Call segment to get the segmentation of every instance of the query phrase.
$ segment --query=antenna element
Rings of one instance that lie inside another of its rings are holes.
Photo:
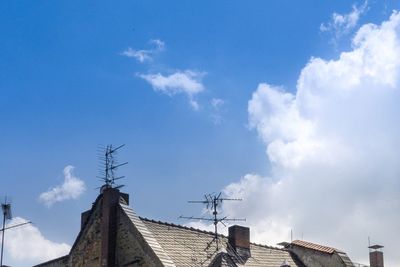
[[[5,197],[5,201],[1,205],[3,213],[3,221],[2,234],[1,251],[0,266],[3,266],[3,252],[4,246],[5,224],[6,220],[11,220],[12,216],[11,211],[11,204],[7,202],[7,197]]]
[[[126,176],[122,176],[116,177],[115,173],[118,168],[129,163],[128,162],[120,163],[119,164],[116,158],[117,151],[121,148],[125,146],[124,144],[115,148],[111,145],[107,145],[105,148],[101,148],[101,154],[99,155],[99,159],[102,165],[101,167],[100,176],[97,177],[101,179],[100,180],[104,181],[104,185],[101,186],[101,191],[107,188],[120,188],[125,185],[116,185],[115,181],[123,178]]]
[[[5,230],[6,230],[22,226],[28,224],[32,223],[29,221],[22,223],[6,227],[5,226],[6,220],[11,220],[12,218],[11,208],[11,204],[8,200],[7,202],[7,197],[5,197],[5,200],[2,204],[1,202],[1,206],[3,214],[3,225],[1,230],[0,228],[0,232],[2,233],[1,252],[0,263],[0,267],[3,266],[3,256],[4,242]]]
[[[189,216],[191,217],[181,216],[179,218],[194,220],[199,220],[212,221],[214,225],[214,236],[212,240],[207,244],[206,250],[209,248],[212,242],[216,242],[216,251],[220,250],[219,249],[219,238],[217,225],[220,223],[226,227],[225,221],[246,221],[246,219],[241,219],[222,217],[218,217],[218,206],[222,204],[223,201],[240,201],[243,199],[229,198],[222,198],[220,192],[218,195],[214,194],[208,194],[204,195],[204,200],[198,201],[187,201],[190,203],[196,203],[205,204],[207,209],[212,212],[212,218],[199,217]]]

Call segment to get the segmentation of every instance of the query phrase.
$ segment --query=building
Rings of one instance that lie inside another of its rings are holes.
[[[68,255],[37,265],[37,267],[86,266],[118,267],[139,266],[150,267],[154,266],[177,267],[203,266],[216,267],[237,267],[241,266],[252,267],[299,267],[349,267],[354,265],[345,252],[332,248],[298,240],[290,243],[282,243],[283,248],[279,248],[250,243],[250,228],[236,225],[230,227],[228,236],[218,235],[218,250],[217,243],[213,241],[214,233],[169,223],[161,222],[139,217],[129,205],[129,195],[122,193],[117,189],[109,187],[104,189],[93,204],[91,209],[81,214],[81,229]]]

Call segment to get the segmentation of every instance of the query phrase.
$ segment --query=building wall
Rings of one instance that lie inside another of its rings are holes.
[[[81,216],[84,220],[88,219],[80,233],[71,250],[70,254],[64,257],[37,265],[39,267],[97,267],[102,266],[101,258],[102,252],[102,231],[115,231],[104,225],[104,197],[95,202],[95,204],[92,208],[90,215]],[[115,266],[118,267],[140,266],[145,267],[154,267],[163,266],[161,262],[131,221],[126,214],[122,212],[121,208],[117,205],[117,212],[112,216],[117,220],[115,246],[113,250],[115,253]]]
[[[101,212],[100,205],[102,203],[98,203],[94,208],[87,224],[80,236],[77,242],[72,249],[70,253],[68,266],[78,267],[82,267],[84,266],[89,267],[100,266],[101,240],[101,233],[100,229],[101,221]]]

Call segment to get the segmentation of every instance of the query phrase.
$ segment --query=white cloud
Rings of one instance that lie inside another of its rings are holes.
[[[156,47],[153,47],[155,48],[144,50],[137,50],[133,49],[130,47],[125,50],[120,54],[129,57],[134,58],[140,62],[142,63],[152,61],[154,55],[159,52],[164,50],[165,48],[165,43],[162,41],[158,39],[153,39],[148,42]]]
[[[189,103],[192,109],[196,111],[200,109],[200,104],[196,101],[195,96],[196,95],[204,90],[204,87],[201,80],[206,73],[189,70],[184,71],[177,71],[169,75],[164,75],[160,73],[144,74],[137,74],[137,76],[147,81],[152,86],[154,90],[171,96],[177,94],[185,94],[188,98]],[[155,47],[147,50],[135,50],[130,47],[121,53],[121,55],[134,58],[142,63],[152,61],[155,54],[165,49],[165,43],[159,39],[152,39],[148,42]]]
[[[218,98],[212,98],[210,102],[212,109],[212,111],[211,116],[214,123],[215,124],[217,125],[221,123],[222,121],[222,110],[226,102],[225,100]]]
[[[211,104],[214,109],[218,109],[225,104],[225,101],[222,99],[216,98],[212,98],[211,100]]]
[[[75,199],[79,197],[85,190],[85,183],[77,177],[73,176],[72,172],[74,167],[69,165],[65,167],[63,172],[64,174],[64,181],[62,185],[54,187],[43,193],[39,196],[39,200],[48,206],[52,205],[56,202],[58,202],[71,199]]]
[[[198,102],[192,98],[190,96],[189,101],[189,103],[193,110],[198,111],[200,108],[200,106]]]
[[[129,48],[121,53],[121,54],[125,56],[134,58],[138,60],[138,61],[142,63],[146,61],[150,61],[152,58],[151,54],[153,53],[149,50],[135,50],[129,47]]]
[[[159,39],[154,39],[150,40],[150,43],[155,45],[156,49],[155,47],[155,51],[160,51],[164,50],[165,46],[165,43]]]
[[[379,25],[368,24],[361,27],[354,38],[352,51],[341,53],[340,58],[336,60],[311,59],[301,72],[295,93],[285,92],[283,88],[261,83],[253,94],[248,107],[250,126],[256,129],[265,144],[268,158],[272,165],[271,174],[267,177],[251,174],[246,175],[238,181],[225,187],[224,192],[229,197],[240,197],[245,200],[241,203],[224,203],[224,212],[232,217],[245,217],[252,230],[252,240],[272,244],[289,239],[290,228],[294,230],[295,238],[300,238],[302,232],[306,240],[333,246],[347,251],[353,260],[368,262],[367,236],[371,236],[372,240],[385,246],[385,266],[400,266],[400,256],[397,251],[398,246],[396,237],[400,235],[400,163],[400,106],[397,101],[400,97],[400,13],[394,12],[389,20]]]
[[[5,250],[10,258],[11,257],[14,262],[23,263],[29,262],[35,264],[56,258],[68,254],[71,247],[65,243],[57,243],[49,240],[44,237],[36,226],[29,224],[6,231]],[[19,217],[14,217],[7,226],[15,225],[26,222],[26,220]]]
[[[352,6],[352,10],[350,13],[346,14],[333,13],[332,16],[331,21],[326,24],[322,23],[320,26],[320,32],[328,32],[332,31],[335,35],[336,38],[339,38],[341,35],[349,32],[356,27],[361,16],[361,15],[367,11],[368,4],[367,0],[359,6],[355,5]]]
[[[204,73],[188,70],[185,71],[178,71],[172,74],[168,75],[163,75],[159,73],[155,74],[138,74],[139,77],[145,80],[152,86],[154,90],[171,96],[177,94],[185,94],[189,98],[189,102],[191,106],[194,110],[198,110],[199,106],[198,102],[193,98],[198,94],[205,90],[201,80],[204,75]]]

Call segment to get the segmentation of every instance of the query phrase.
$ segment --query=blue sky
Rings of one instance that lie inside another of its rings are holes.
[[[79,229],[81,212],[89,208],[98,193],[96,150],[99,144],[127,144],[119,155],[121,160],[130,162],[118,172],[126,177],[124,191],[130,194],[133,206],[140,215],[164,221],[183,223],[176,219],[180,214],[195,215],[201,212],[200,208],[187,205],[186,201],[210,192],[236,192],[232,185],[243,185],[243,176],[254,175],[272,183],[298,174],[271,151],[277,146],[269,146],[277,140],[303,140],[303,136],[286,135],[288,130],[271,123],[276,120],[286,121],[286,115],[280,116],[274,108],[265,113],[251,108],[260,105],[276,107],[271,95],[276,91],[294,96],[301,91],[299,79],[312,58],[339,61],[342,51],[355,51],[354,37],[361,26],[371,22],[377,25],[389,20],[393,10],[400,8],[396,1],[371,1],[333,1],[121,1],[114,3],[103,1],[3,1],[0,5],[0,134],[2,173],[0,194],[12,197],[14,215],[32,221],[46,239],[56,243],[72,244]],[[348,135],[347,127],[368,114],[368,102],[353,102],[351,112],[338,115],[333,107],[323,118],[335,125],[333,132],[351,144],[358,143],[358,136]],[[74,198],[55,202],[50,206],[39,200],[42,193],[64,183],[63,169],[73,165],[73,176],[84,182],[86,190]],[[365,261],[368,252],[365,247],[368,234],[374,236],[375,227],[367,228],[350,247],[343,247],[344,240],[317,239],[324,230],[303,229],[313,241],[343,248],[356,260]],[[383,135],[370,129],[395,124],[399,110],[394,104],[389,113],[386,109],[388,101],[375,106],[378,115],[360,126],[374,141]],[[24,259],[6,249],[5,263],[19,266],[39,262],[38,257]],[[399,155],[389,150],[372,147],[368,152],[396,161]],[[332,134],[330,127],[324,127],[312,136],[324,140]],[[300,116],[315,124],[319,122],[310,110],[300,110]],[[349,181],[349,190],[338,195],[360,191],[360,180]],[[376,241],[389,244],[387,234],[379,233]],[[397,143],[398,139],[389,137],[378,143]],[[313,209],[304,208],[302,213],[312,217]],[[293,220],[291,228],[303,227],[301,222]],[[164,79],[158,86],[153,83],[156,75]],[[399,262],[399,258],[388,254],[390,263]],[[274,213],[270,219],[279,223],[282,218]],[[187,92],[197,85],[201,89],[193,94]],[[337,218],[338,223],[329,227],[338,227],[346,219]],[[172,74],[181,74],[171,86]],[[388,170],[398,175],[398,170],[388,165]],[[347,203],[363,203],[363,197]],[[340,117],[355,117],[342,123]],[[148,58],[139,60],[137,51]],[[343,176],[350,174],[363,175],[349,170]],[[326,99],[333,99],[334,94],[325,94]],[[400,89],[394,81],[394,93]],[[399,179],[387,179],[397,185]],[[309,151],[308,143],[300,149]],[[253,217],[244,211],[242,217]],[[395,134],[398,129],[388,127]],[[397,198],[393,206],[399,207]],[[303,132],[301,127],[294,132]]]

